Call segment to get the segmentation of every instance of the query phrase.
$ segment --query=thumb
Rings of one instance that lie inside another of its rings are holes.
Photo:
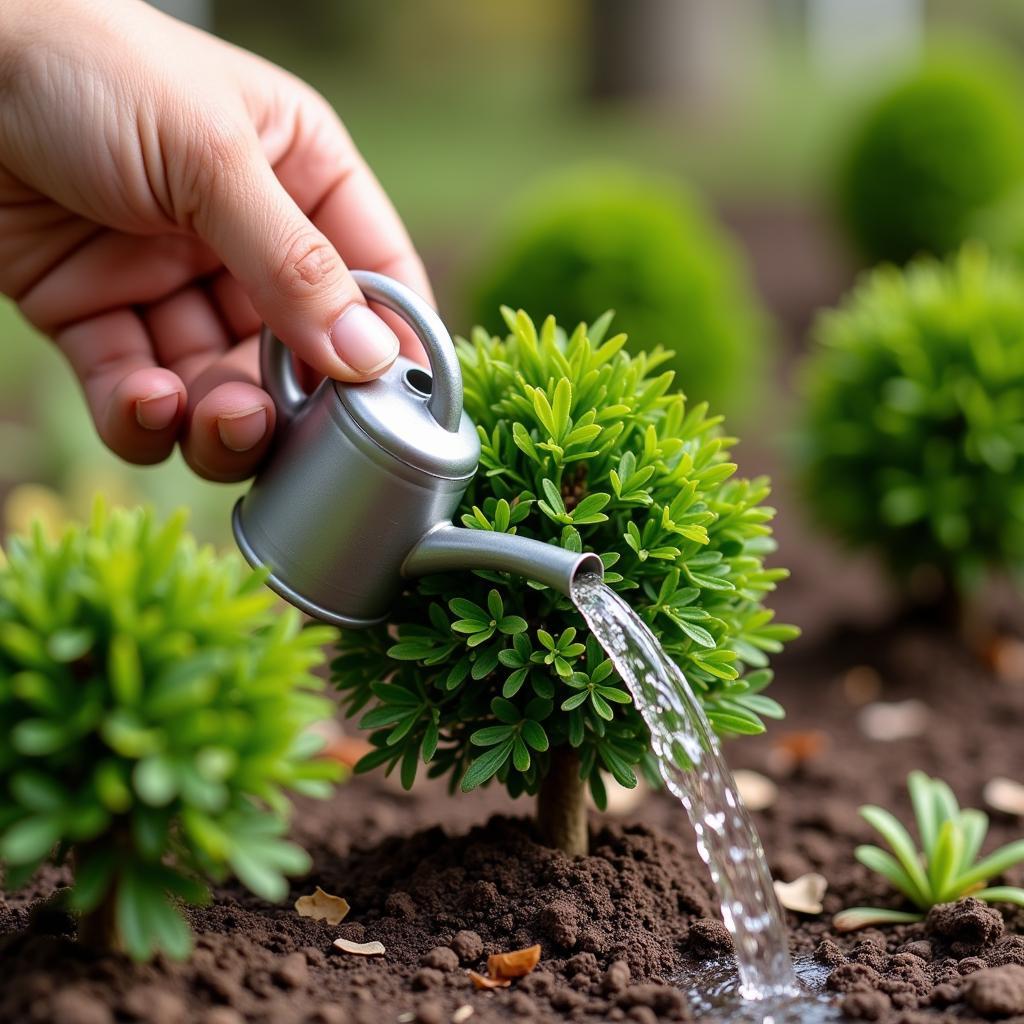
[[[274,332],[301,359],[325,376],[344,381],[363,381],[379,376],[393,363],[399,352],[399,339],[386,323],[369,309],[357,285],[336,249],[302,212],[278,180],[255,140],[251,146],[232,140],[222,151],[211,154],[217,171],[206,177],[193,223],[196,231],[244,288],[257,311]]]

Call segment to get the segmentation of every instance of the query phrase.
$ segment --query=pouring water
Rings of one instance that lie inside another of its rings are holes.
[[[797,998],[803,1005],[794,1020],[808,1020],[806,1001],[789,953],[786,929],[758,834],[736,790],[736,785],[702,706],[678,667],[666,656],[656,638],[634,611],[596,575],[582,573],[573,581],[571,597],[615,665],[650,730],[653,748],[665,786],[680,800],[696,832],[698,853],[708,867],[720,901],[722,918],[733,939],[740,996],[761,1006],[760,1020],[783,1019],[768,1013],[767,1002],[778,1003],[780,1010]]]

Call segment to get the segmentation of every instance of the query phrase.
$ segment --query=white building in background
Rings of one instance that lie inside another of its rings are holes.
[[[925,30],[925,0],[807,0],[806,17],[808,48],[811,61],[819,73],[830,78],[848,78],[862,76],[877,67],[892,67],[916,61],[923,46]]]

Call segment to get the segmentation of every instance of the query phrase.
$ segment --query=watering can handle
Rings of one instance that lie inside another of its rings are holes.
[[[447,329],[433,308],[410,288],[387,276],[367,271],[355,270],[352,275],[366,298],[396,312],[412,327],[427,353],[433,378],[431,393],[426,405],[437,422],[446,430],[453,433],[459,430],[463,407],[462,377],[455,348]],[[308,397],[296,375],[290,350],[264,324],[260,338],[260,373],[264,388],[268,391],[283,417],[292,418]]]

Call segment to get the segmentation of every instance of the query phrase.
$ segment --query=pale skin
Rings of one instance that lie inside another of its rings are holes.
[[[370,311],[347,268],[363,268],[391,275],[433,300],[423,265],[390,201],[328,103],[311,88],[276,66],[132,0],[0,0],[0,291],[16,301],[23,315],[56,343],[79,378],[99,435],[112,450],[131,463],[159,463],[179,444],[191,468],[206,478],[228,482],[253,474],[273,437],[276,409],[257,379],[257,335],[264,321],[315,374],[351,382],[380,376],[401,351],[422,360],[417,340],[391,313]]]

